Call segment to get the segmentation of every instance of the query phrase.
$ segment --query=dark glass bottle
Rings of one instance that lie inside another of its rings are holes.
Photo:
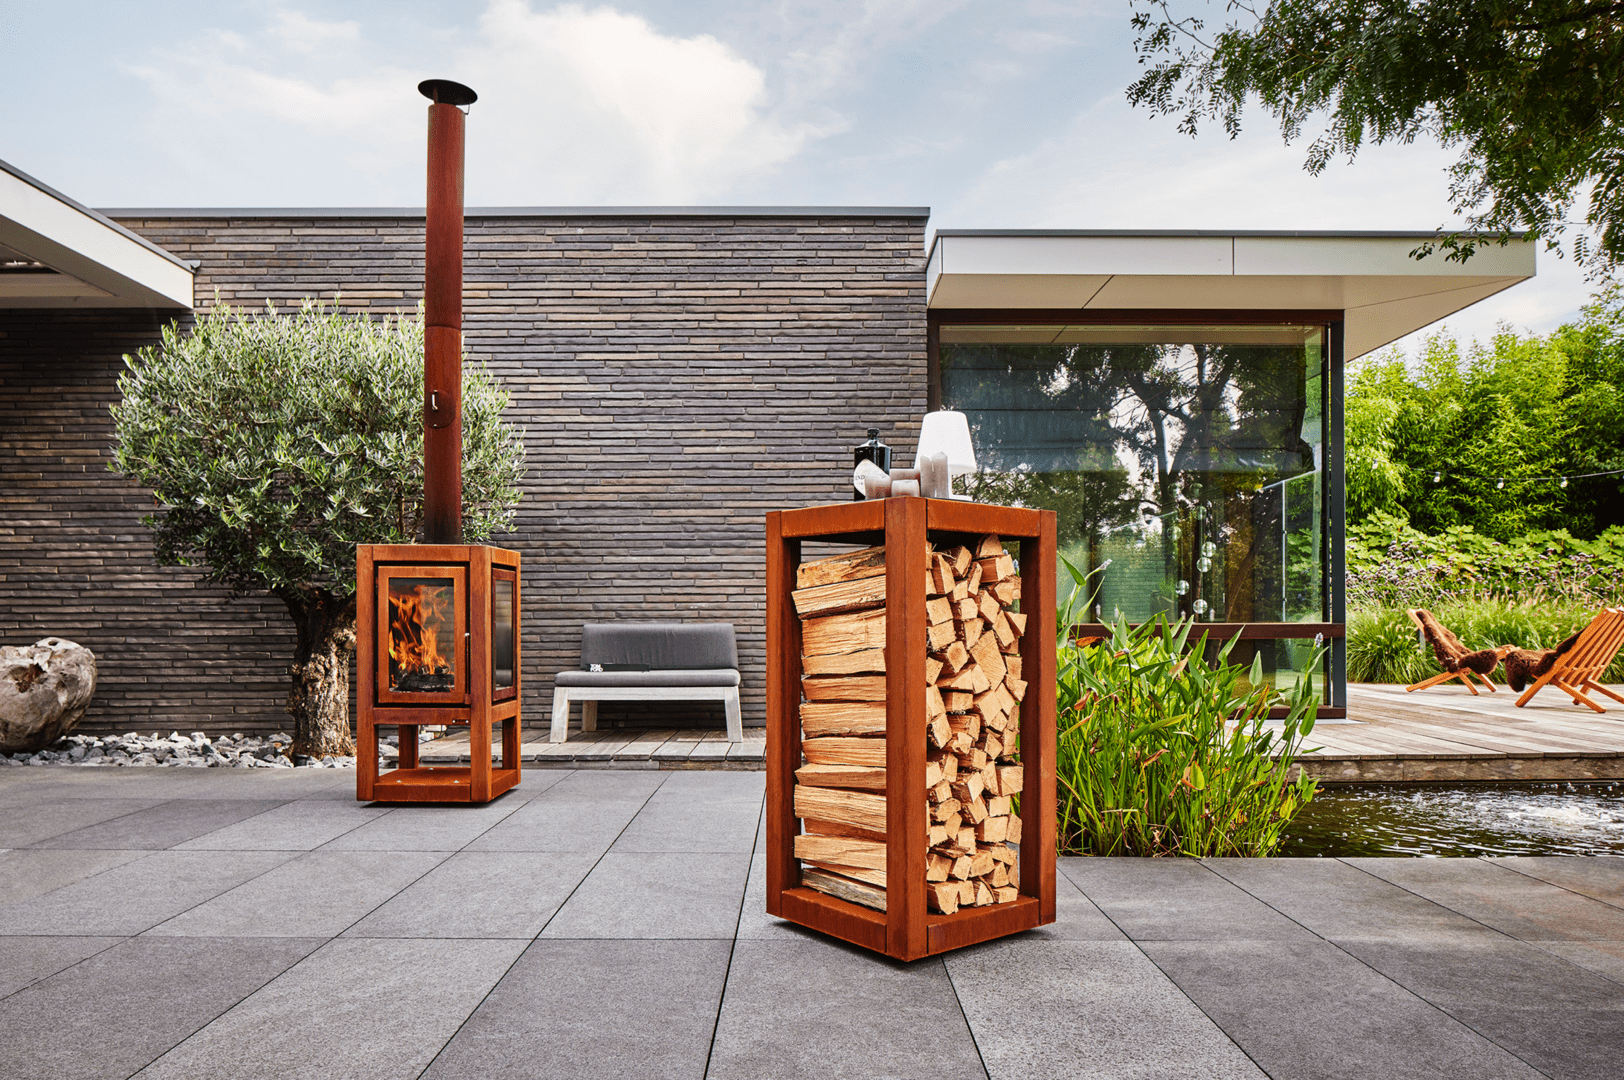
[[[871,428],[866,430],[869,437],[868,441],[855,447],[853,457],[853,466],[854,470],[863,460],[871,461],[881,470],[890,472],[892,457],[892,448],[878,440],[879,429]],[[854,501],[860,501],[866,498],[865,494],[854,491]]]

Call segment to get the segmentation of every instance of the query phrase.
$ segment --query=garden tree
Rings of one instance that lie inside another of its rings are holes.
[[[294,721],[293,752],[315,756],[354,752],[348,722],[349,655],[355,641],[355,545],[412,542],[418,535],[423,499],[422,438],[423,330],[420,318],[348,319],[307,300],[296,314],[247,313],[216,304],[187,334],[170,324],[158,344],[125,358],[128,371],[119,379],[122,401],[112,407],[116,438],[112,467],[153,490],[160,510],[143,520],[153,531],[161,564],[202,566],[207,580],[228,586],[237,594],[266,590],[283,601],[297,629],[288,710]],[[523,470],[522,433],[499,418],[508,397],[483,369],[465,365],[463,383],[463,528],[466,542],[479,542],[511,524]]]
[[[1201,124],[1215,120],[1234,138],[1246,103],[1254,98],[1277,119],[1288,142],[1323,120],[1324,128],[1309,146],[1306,168],[1317,175],[1334,154],[1354,155],[1365,142],[1409,142],[1423,135],[1462,152],[1450,170],[1452,202],[1471,228],[1499,233],[1501,241],[1520,228],[1556,247],[1579,201],[1594,242],[1581,234],[1573,243],[1575,253],[1600,273],[1624,259],[1624,0],[1275,0],[1260,9],[1248,0],[1227,0],[1225,27],[1213,34],[1198,16],[1175,11],[1172,0],[1130,0],[1140,62],[1150,67],[1127,91],[1130,103],[1181,117],[1179,129],[1193,135]],[[1439,239],[1451,259],[1465,259],[1478,241],[1456,232]]]
[[[1348,377],[1346,424],[1348,521],[1355,525],[1383,512],[1403,518],[1426,534],[1468,524],[1481,533],[1508,541],[1536,529],[1565,529],[1578,538],[1593,538],[1612,525],[1624,525],[1624,476],[1601,476],[1568,481],[1520,478],[1577,476],[1624,468],[1624,291],[1609,285],[1584,310],[1580,321],[1543,336],[1502,332],[1489,344],[1462,349],[1451,337],[1429,337],[1415,362],[1391,351],[1354,363]]]

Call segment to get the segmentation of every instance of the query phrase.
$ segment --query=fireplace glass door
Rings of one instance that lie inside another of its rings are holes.
[[[377,688],[380,703],[464,703],[468,700],[467,645],[467,568],[463,566],[378,567]]]
[[[517,680],[516,615],[518,607],[518,579],[515,571],[493,568],[491,586],[492,608],[491,644],[493,701],[509,700],[517,694]]]

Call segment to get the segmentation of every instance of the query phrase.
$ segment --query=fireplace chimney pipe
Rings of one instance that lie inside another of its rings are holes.
[[[461,544],[461,354],[465,115],[460,107],[478,100],[473,90],[452,81],[433,79],[419,83],[419,92],[429,98],[424,301],[424,543],[450,545]]]

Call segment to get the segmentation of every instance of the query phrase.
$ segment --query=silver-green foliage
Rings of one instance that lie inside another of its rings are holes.
[[[1289,770],[1314,725],[1317,701],[1312,679],[1304,677],[1282,695],[1266,684],[1259,655],[1248,672],[1228,660],[1234,641],[1223,644],[1209,661],[1205,634],[1191,641],[1196,625],[1186,620],[1170,625],[1159,619],[1131,628],[1119,617],[1107,639],[1092,645],[1075,645],[1063,628],[1057,664],[1059,829],[1061,853],[1106,856],[1262,856],[1274,852],[1291,817],[1313,797],[1317,783],[1306,775],[1288,781]],[[1277,728],[1267,719],[1271,706],[1288,706],[1288,714]],[[1316,650],[1307,670],[1318,670],[1324,650]],[[1085,592],[1082,576],[1073,570],[1080,586],[1074,596]]]
[[[265,589],[286,597],[316,590],[341,598],[353,593],[356,543],[409,543],[417,537],[423,501],[422,428],[423,330],[420,318],[348,318],[307,300],[295,314],[251,313],[216,305],[186,334],[172,325],[164,329],[161,344],[125,358],[127,370],[119,380],[122,401],[112,407],[116,430],[113,467],[152,489],[161,509],[147,518],[162,563],[206,566],[208,577],[240,591]],[[463,385],[463,525],[466,542],[479,542],[511,524],[524,468],[522,432],[499,419],[509,398],[484,368],[465,365]]]

